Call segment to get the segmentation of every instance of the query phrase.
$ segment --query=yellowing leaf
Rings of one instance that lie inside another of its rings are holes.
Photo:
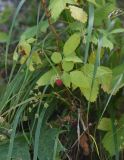
[[[87,21],[87,17],[88,17],[86,12],[84,11],[82,10],[84,9],[74,6],[70,5],[69,7],[71,14],[71,15],[74,19],[79,21],[83,23],[86,23]]]
[[[96,53],[93,51],[90,55],[88,61],[90,63],[95,64],[96,58]],[[104,53],[104,49],[102,48],[100,55],[100,59],[103,57]]]
[[[21,40],[18,46],[18,53],[21,57],[20,61],[21,65],[22,63],[23,65],[29,56],[31,51],[31,45],[24,40]]]
[[[19,57],[18,53],[16,52],[18,51],[14,51],[13,58],[14,61],[17,61]]]
[[[29,60],[29,64],[28,62],[27,65],[30,71],[34,71],[35,70],[35,66],[36,67],[40,64],[42,64],[40,57],[37,52],[36,52],[32,53],[32,54]]]

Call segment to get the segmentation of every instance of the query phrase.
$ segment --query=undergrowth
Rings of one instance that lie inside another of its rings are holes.
[[[50,0],[32,1],[21,0],[17,3],[17,7],[11,4],[6,5],[1,0],[0,3],[5,7],[0,13],[0,22],[1,26],[0,37],[0,57],[1,55],[0,89],[0,160],[9,160],[13,159],[18,160],[86,160],[123,160],[124,138],[124,117],[123,112],[124,92],[123,88],[124,84],[124,37],[123,39],[124,31],[122,19],[124,13],[123,8],[118,7],[115,0],[87,0],[82,2],[81,0]],[[9,22],[12,18],[12,23]]]

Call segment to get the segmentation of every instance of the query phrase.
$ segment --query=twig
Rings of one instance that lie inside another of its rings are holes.
[[[56,38],[56,42],[59,50],[59,44],[60,38],[57,32],[56,31],[56,30],[52,24],[51,20],[50,16],[51,17],[50,11],[48,10],[46,0],[41,0],[41,5],[42,3],[43,8],[45,11],[46,16],[48,20],[49,25],[51,30],[55,36]]]

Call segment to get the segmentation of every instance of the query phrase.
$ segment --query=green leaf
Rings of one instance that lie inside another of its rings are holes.
[[[72,70],[74,66],[74,63],[73,62],[69,62],[63,61],[62,63],[62,67],[64,71],[68,71],[67,72]]]
[[[69,56],[69,55],[73,54],[77,47],[79,46],[80,42],[81,39],[80,34],[74,33],[76,34],[71,35],[67,41],[65,43],[63,50],[63,52],[65,56]]]
[[[51,0],[50,3],[49,8],[51,11],[51,17],[54,18],[52,19],[56,21],[60,15],[63,10],[65,9],[66,5],[66,1],[64,0]]]
[[[25,30],[21,36],[21,37],[25,37],[25,39],[28,39],[33,37],[36,36],[37,32],[39,32],[37,33],[44,32],[42,33],[46,32],[47,29],[49,25],[47,21],[40,21],[37,27],[36,25],[31,27],[30,27]]]
[[[108,15],[113,11],[116,9],[116,5],[112,3],[105,3],[105,5],[102,4],[102,5],[95,10],[95,25],[100,26],[98,25],[102,25],[104,21],[108,20]],[[96,1],[99,2],[101,1]]]
[[[69,62],[79,63],[83,63],[82,59],[77,56],[73,55],[71,56],[69,56],[63,59],[64,61]]]
[[[105,92],[109,92],[111,84],[112,78],[112,70],[107,67],[101,66],[100,65],[97,69],[97,73],[96,74],[95,79],[99,81],[97,82],[102,85],[101,86]],[[92,64],[87,64],[83,66],[82,70],[86,76],[89,76],[87,77],[93,78],[94,70],[94,65]]]
[[[72,71],[70,74],[72,84],[73,84],[77,87],[81,87],[79,88],[83,87],[88,88],[89,84],[88,85],[87,77],[82,73],[84,72],[79,71],[75,70],[77,71]]]
[[[63,72],[62,76],[61,77],[62,80],[64,85],[67,87],[70,87],[71,79],[70,74],[66,72]]]
[[[39,160],[51,160],[56,159],[57,156],[58,158],[58,154],[65,149],[63,147],[62,145],[58,139],[58,137],[60,133],[60,131],[58,129],[54,128],[43,128],[45,129],[41,130],[41,134],[39,144],[39,149],[38,156]]]
[[[19,136],[15,138],[13,150],[12,155],[12,159],[17,160],[21,159],[24,160],[30,160],[29,148],[27,143],[24,137],[23,136]],[[9,143],[9,141],[4,142],[2,143],[1,141],[0,148],[0,160],[4,160],[7,159],[7,155]]]
[[[50,3],[49,8],[51,12],[51,16],[54,21],[56,21],[59,17],[62,12],[66,7],[66,3],[72,4],[76,4],[77,3],[73,1],[75,0],[50,0]]]
[[[4,43],[7,42],[8,38],[8,37],[7,33],[3,32],[0,32],[0,43]]]
[[[113,72],[112,78],[110,91],[109,92],[111,93],[116,84],[120,78],[122,75],[122,77],[119,84],[114,91],[113,95],[114,94],[116,94],[119,90],[121,88],[124,86],[124,63],[121,63],[123,64],[116,66],[118,67],[113,68],[112,72]]]
[[[113,45],[113,44],[107,37],[103,37],[102,42],[102,46],[106,48],[110,48],[108,49],[112,50],[114,46]]]
[[[110,156],[114,156],[117,152],[123,150],[124,148],[124,128],[123,127],[119,129],[117,129],[116,137],[117,135],[117,146],[118,144],[117,148],[118,146],[118,151],[116,150],[115,149],[114,134],[116,134],[111,131],[105,134],[104,139],[103,137],[102,143],[105,149],[109,152]]]
[[[38,86],[42,86],[50,84],[51,78],[56,75],[56,72],[52,69],[50,70],[41,76],[39,80],[37,82]]]
[[[30,27],[25,30],[21,36],[21,37],[25,37],[27,39],[35,36],[36,34],[37,27],[35,26],[31,27]]]
[[[85,33],[86,32],[84,28],[84,24],[78,21],[76,21],[74,22],[69,24],[69,26],[70,30],[75,31],[83,32],[84,35]]]
[[[83,23],[86,23],[88,18],[87,19],[88,16],[86,12],[84,11],[82,10],[84,9],[71,5],[69,7],[71,14],[72,17],[77,20]]]
[[[109,93],[110,87],[111,87],[112,79],[112,70],[110,68],[102,66],[99,66],[98,68],[97,75],[99,82],[100,83],[102,88],[104,91],[105,92]]]
[[[123,33],[124,32],[124,28],[117,28],[119,29],[115,29],[110,32],[110,34],[111,34]]]
[[[84,86],[80,88],[82,93],[88,101],[92,102],[96,101],[99,90],[99,84],[97,80],[94,80],[93,87],[92,84],[92,78],[88,77],[87,78],[87,82],[88,84],[87,89],[85,85]]]
[[[106,133],[102,140],[102,143],[105,149],[109,152],[110,156],[113,156],[117,154],[117,152],[119,152],[124,149],[124,126],[123,128],[124,122],[124,115],[121,115],[121,117],[118,121],[116,120],[115,120],[114,124],[116,128],[115,130],[111,130]],[[116,144],[115,143],[115,135],[116,137]],[[115,148],[115,144],[116,146]]]
[[[51,60],[56,64],[60,63],[62,60],[62,58],[61,53],[57,52],[54,52],[51,57]]]
[[[112,123],[110,118],[103,117],[98,125],[97,129],[105,131],[111,131],[112,129]]]

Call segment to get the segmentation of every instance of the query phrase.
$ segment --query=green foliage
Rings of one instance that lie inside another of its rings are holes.
[[[30,160],[30,157],[28,145],[24,137],[22,136],[17,136],[15,139],[13,151],[12,156],[12,158],[16,160],[21,159],[26,160]],[[0,159],[2,160],[7,159],[7,155],[8,149],[9,141],[6,141],[0,144]]]
[[[114,133],[113,134],[112,124],[111,120],[108,118],[104,118],[106,117],[102,118],[102,119],[99,125],[98,124],[98,129],[105,131],[107,131],[107,132],[104,136],[102,141],[103,145],[107,151],[108,151],[111,156],[115,155],[116,153],[117,152],[118,152],[124,148],[124,139],[123,134],[124,130],[123,125],[124,121],[124,117],[122,116],[119,120],[114,122],[114,124],[116,127],[116,129]],[[115,143],[115,134],[116,136],[116,140],[117,140],[116,144]],[[116,146],[114,146],[117,145],[117,149],[116,150]]]
[[[41,160],[56,159],[58,157],[59,153],[59,152],[64,151],[64,149],[58,138],[59,134],[60,131],[58,129],[54,128],[44,128],[44,131],[43,129],[40,137],[39,145],[39,149],[38,156],[39,160]],[[45,147],[44,145],[45,143]]]
[[[80,159],[85,156],[90,154],[90,148],[92,148],[92,159],[99,157],[99,159],[108,158],[114,156],[119,160],[119,153],[124,149],[123,134],[123,129],[124,119],[122,113],[122,109],[117,103],[118,97],[123,97],[124,75],[124,65],[123,60],[124,54],[123,41],[124,43],[123,35],[124,29],[121,21],[118,15],[123,12],[118,9],[114,0],[98,1],[100,0],[89,0],[85,1],[77,0],[58,0],[42,1],[38,4],[34,4],[33,0],[31,0],[31,4],[24,0],[21,0],[16,10],[9,35],[4,31],[0,31],[0,42],[1,44],[0,51],[5,57],[5,70],[1,61],[0,82],[0,86],[5,86],[0,94],[0,121],[4,120],[5,123],[0,122],[0,135],[1,139],[0,152],[0,159],[6,158],[8,152],[8,160],[12,158],[19,159],[30,160],[30,153],[34,160],[49,160]],[[79,150],[76,143],[80,135],[79,145],[81,149],[77,155],[74,154]],[[8,21],[9,14],[6,19],[0,17],[0,23]],[[21,7],[25,4],[24,9],[19,14]],[[115,114],[115,120],[109,117]],[[28,12],[28,16],[23,16]],[[23,22],[23,17],[27,18]],[[4,51],[6,41],[6,51]],[[37,17],[33,18],[35,14]]]
[[[63,49],[64,56],[68,56],[74,54],[74,52],[79,45],[80,43],[81,37],[80,39],[80,34],[74,33],[76,34],[71,35],[67,41],[66,41],[64,46]]]
[[[8,36],[5,32],[0,32],[0,43],[2,43],[7,42]]]
[[[51,57],[51,60],[56,64],[60,63],[62,59],[61,53],[57,52],[54,52]]]

